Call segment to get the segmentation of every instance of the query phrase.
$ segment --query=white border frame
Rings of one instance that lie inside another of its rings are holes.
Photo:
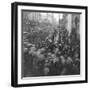
[[[44,7],[29,6],[24,6],[20,5],[22,6],[18,6],[18,84],[25,84],[44,83],[53,82],[57,82],[72,81],[78,81],[83,80],[81,81],[85,80],[85,10],[83,9],[73,9],[69,8],[71,9],[67,8],[58,8]],[[21,79],[21,11],[22,9],[27,10],[38,10],[53,11],[58,11],[62,12],[60,11],[69,12],[73,12],[71,11],[82,13],[80,17],[80,41],[81,39],[80,43],[81,47],[80,45],[81,50],[80,52],[81,56],[80,54],[81,58],[80,56],[81,61],[80,64],[81,64],[80,69],[81,73],[80,71],[80,75],[75,75],[71,76],[73,75],[63,76],[55,76],[41,77],[32,77]]]

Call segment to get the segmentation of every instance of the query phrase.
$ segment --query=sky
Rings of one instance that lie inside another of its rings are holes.
[[[57,22],[58,21],[60,17],[61,20],[63,18],[63,14],[62,13],[58,14],[59,13],[53,13],[53,15]],[[41,13],[42,16],[46,17],[47,15],[47,13]],[[49,13],[49,15],[52,15],[52,13]]]

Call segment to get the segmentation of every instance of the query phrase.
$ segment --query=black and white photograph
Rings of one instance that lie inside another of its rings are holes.
[[[17,86],[22,85],[20,86],[39,85],[47,85],[51,83],[52,84],[59,84],[70,83],[87,82],[87,57],[86,52],[87,41],[86,37],[87,31],[87,16],[86,18],[87,12],[87,7],[81,6],[82,7],[76,6],[61,5],[45,4],[37,4],[19,3],[16,3],[12,4],[12,16],[13,20],[11,21],[15,24],[12,27],[14,33],[13,34],[13,39],[14,41],[12,46],[13,48],[13,52],[15,49],[15,53],[13,54],[12,69],[16,72],[12,73],[12,78],[15,78],[11,81],[13,82],[12,86]]]
[[[37,12],[28,11],[22,10],[22,48],[22,77],[31,77],[44,76],[69,75],[80,75],[80,14],[70,13],[62,13]]]

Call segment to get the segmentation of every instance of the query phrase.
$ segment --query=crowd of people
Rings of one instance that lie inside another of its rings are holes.
[[[24,77],[41,76],[47,76],[64,75],[76,75],[80,74],[80,40],[81,39],[77,38],[77,32],[76,34],[75,29],[72,29],[72,31],[70,35],[69,35],[67,30],[65,29],[56,28],[53,33],[49,34],[45,39],[46,40],[42,40],[38,41],[41,42],[36,44],[28,42],[24,42],[23,55],[24,55],[23,58],[24,56],[23,64],[24,68],[23,66],[24,71],[23,74]]]

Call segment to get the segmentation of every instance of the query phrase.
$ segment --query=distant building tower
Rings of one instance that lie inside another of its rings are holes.
[[[66,20],[67,24],[66,23],[66,28],[69,33],[69,35],[70,35],[72,28],[72,14],[67,14]]]

